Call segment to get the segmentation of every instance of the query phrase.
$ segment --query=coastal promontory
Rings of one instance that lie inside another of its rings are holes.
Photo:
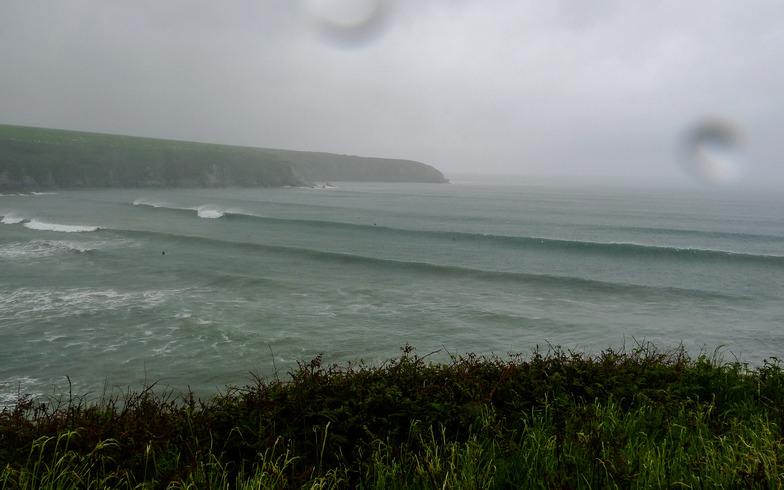
[[[19,126],[0,125],[0,192],[23,192],[81,188],[166,187],[272,187],[309,185],[314,182],[349,181],[410,182],[435,183],[448,182],[440,171],[423,163],[407,160],[365,157],[348,155],[213,144]]]

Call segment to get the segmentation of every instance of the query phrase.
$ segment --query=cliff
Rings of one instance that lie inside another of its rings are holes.
[[[419,162],[332,154],[223,145],[5,125],[0,125],[0,192],[31,191],[72,188],[151,187],[224,187],[233,186],[256,187],[301,186],[311,182],[342,181],[427,182],[446,182],[440,171]]]

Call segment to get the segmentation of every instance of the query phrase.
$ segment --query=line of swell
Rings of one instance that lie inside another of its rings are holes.
[[[560,289],[570,289],[582,292],[589,291],[604,294],[609,293],[627,296],[639,296],[648,299],[666,297],[681,298],[685,296],[734,300],[747,298],[707,290],[669,287],[659,287],[628,283],[609,282],[578,277],[489,270],[423,262],[405,261],[297,247],[229,241],[212,238],[152,231],[112,230],[116,233],[128,235],[137,238],[144,235],[157,238],[163,237],[170,240],[216,246],[221,248],[234,247],[248,250],[254,253],[263,252],[299,256],[316,260],[350,264],[367,264],[376,269],[388,269],[396,271],[407,271],[442,277],[486,280],[495,282],[504,281],[514,284],[533,285],[539,287],[556,287]]]
[[[305,226],[315,229],[319,228],[373,231],[377,233],[405,233],[408,237],[413,235],[464,242],[470,241],[494,244],[508,248],[522,248],[531,250],[560,251],[589,253],[620,257],[640,256],[656,258],[715,261],[754,262],[772,266],[784,266],[784,256],[776,255],[757,254],[705,248],[682,248],[621,242],[613,243],[558,239],[541,237],[494,235],[449,231],[439,231],[404,229],[366,224],[358,224],[333,221],[264,217],[230,210],[220,211],[221,215],[230,220],[250,220],[263,223],[281,223]],[[689,233],[695,235],[702,234],[706,239],[720,237],[724,238],[735,237],[748,241],[776,240],[784,242],[780,237],[745,234],[694,231]],[[198,208],[186,208],[162,207],[173,212],[199,213]],[[646,229],[650,231],[660,231],[655,229]],[[666,232],[674,230],[660,230]]]
[[[614,243],[558,239],[541,237],[495,235],[448,231],[437,231],[405,229],[373,225],[326,221],[259,217],[250,215],[239,215],[228,212],[226,217],[290,223],[312,227],[372,230],[376,233],[380,232],[431,237],[435,239],[489,244],[509,248],[550,251],[560,251],[590,253],[619,257],[642,256],[657,258],[695,260],[714,260],[755,262],[769,265],[784,266],[784,256],[734,252],[724,250],[701,248],[684,248],[639,244],[626,242]],[[756,237],[762,239],[766,237]]]
[[[751,233],[735,232],[713,231],[673,228],[646,227],[636,226],[620,226],[616,227],[608,226],[597,227],[597,229],[605,230],[612,233],[621,230],[625,232],[640,232],[648,234],[653,234],[669,236],[690,237],[697,237],[705,239],[739,239],[751,241],[765,241],[780,242],[784,243],[784,236],[778,235],[767,235]]]
[[[134,201],[133,205],[145,209],[153,210],[158,211],[164,211],[172,213],[185,214],[190,215],[194,215],[198,212],[196,208],[179,207],[172,206],[164,203],[151,202],[147,202],[139,200]]]
[[[140,198],[134,201],[133,205],[148,209],[159,210],[191,215],[195,214],[199,218],[215,219],[222,218],[227,212],[237,213],[233,211],[222,210],[221,207],[213,205],[203,205],[195,207],[175,207],[163,202],[153,201],[148,201]]]

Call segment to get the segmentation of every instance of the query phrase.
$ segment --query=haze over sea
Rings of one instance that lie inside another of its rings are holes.
[[[757,364],[784,353],[784,197],[773,194],[731,192],[727,190],[652,190],[457,182],[449,185],[419,184],[336,183],[328,187],[264,189],[89,190],[0,197],[0,405],[13,403],[19,395],[93,394],[140,389],[154,381],[178,391],[192,389],[202,397],[250,382],[250,371],[266,377],[284,373],[323,352],[324,362],[341,364],[362,359],[375,364],[396,356],[407,342],[434,361],[449,361],[449,355],[526,353],[553,345],[594,355],[607,348],[630,350],[645,339],[665,349],[683,344],[690,354],[710,353],[721,345],[724,358]]]

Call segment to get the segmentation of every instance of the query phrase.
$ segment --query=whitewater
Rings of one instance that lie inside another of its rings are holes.
[[[0,196],[0,406],[12,403],[20,396],[99,395],[141,389],[153,382],[178,392],[190,389],[203,398],[251,382],[252,376],[280,377],[321,353],[326,363],[368,362],[378,364],[398,355],[406,343],[438,363],[466,353],[503,356],[556,346],[593,355],[607,348],[631,350],[647,340],[664,349],[683,345],[693,356],[718,350],[724,358],[757,365],[782,355],[784,340],[784,198],[774,193],[749,193],[719,189],[641,189],[464,182],[446,184],[339,183],[329,187],[265,189],[139,189],[67,191],[45,194]]]

